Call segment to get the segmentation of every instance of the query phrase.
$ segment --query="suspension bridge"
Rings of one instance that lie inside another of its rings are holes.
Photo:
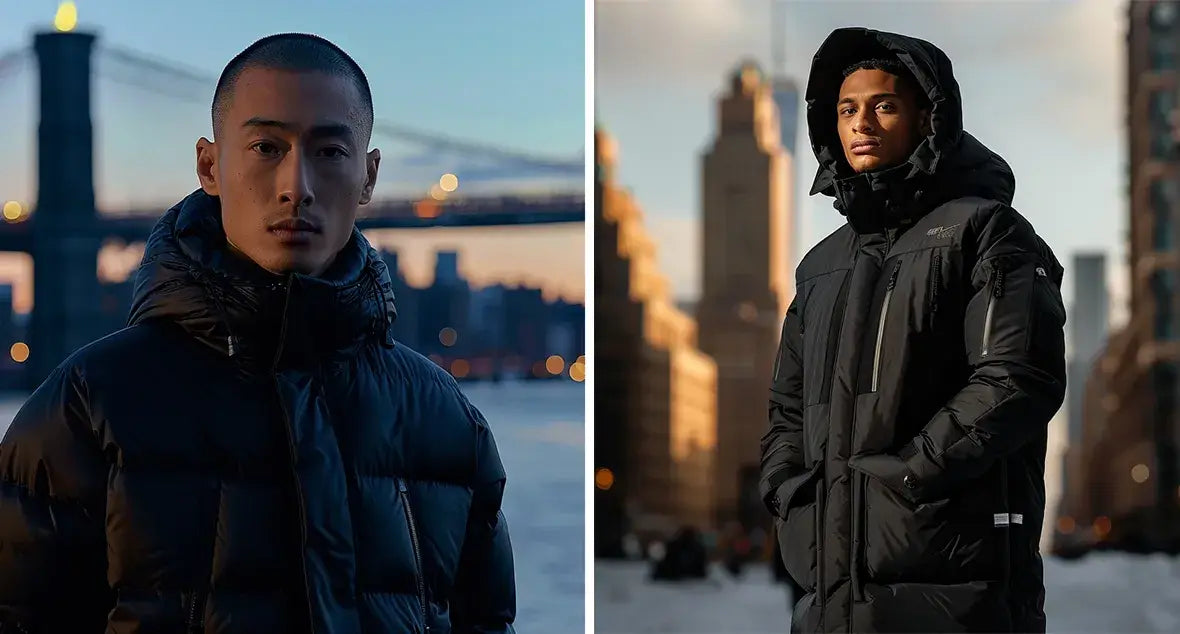
[[[99,249],[110,238],[132,243],[144,240],[166,206],[137,209],[97,209],[94,178],[95,152],[90,86],[101,67],[102,78],[177,100],[208,104],[217,77],[139,52],[99,43],[95,34],[73,31],[35,33],[33,46],[0,53],[0,90],[25,68],[36,65],[39,84],[37,144],[37,193],[35,204],[5,203],[0,231],[0,251],[29,253],[34,261],[34,307],[29,324],[28,386],[36,386],[70,352],[104,334],[100,325],[107,321],[98,313],[102,291],[96,273]],[[377,118],[373,135],[418,148],[426,157],[444,155],[476,159],[479,165],[459,173],[465,179],[553,177],[577,181],[576,192],[539,195],[507,194],[457,197],[435,185],[427,196],[411,199],[378,199],[362,207],[356,223],[362,230],[584,223],[583,158],[545,157],[415,129]],[[0,190],[0,201],[11,199]],[[93,64],[97,52],[101,64]],[[188,192],[177,192],[177,200]]]

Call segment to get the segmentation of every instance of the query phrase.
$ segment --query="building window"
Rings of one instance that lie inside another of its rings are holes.
[[[1178,104],[1176,92],[1171,89],[1162,89],[1151,92],[1149,119],[1152,132],[1152,158],[1166,160],[1171,159],[1176,143],[1173,123]]]
[[[1155,314],[1154,333],[1157,340],[1171,341],[1176,338],[1174,301],[1175,279],[1175,270],[1165,269],[1153,273],[1151,280],[1151,286],[1155,307]]]
[[[1178,13],[1177,9],[1176,2],[1172,1],[1157,2],[1151,10],[1149,20],[1152,31],[1158,33],[1165,33],[1170,30],[1175,26]]]
[[[1150,203],[1153,218],[1152,239],[1153,248],[1157,251],[1168,251],[1175,248],[1176,231],[1175,226],[1175,211],[1180,202],[1180,183],[1173,179],[1160,179],[1152,182],[1150,189]]]
[[[1160,2],[1152,8],[1149,19],[1150,34],[1148,44],[1151,70],[1162,71],[1173,70],[1177,68],[1177,35],[1176,30],[1178,13],[1176,4],[1172,2]]]

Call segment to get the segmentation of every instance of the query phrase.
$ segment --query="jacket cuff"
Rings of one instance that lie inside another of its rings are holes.
[[[933,461],[927,458],[919,446],[920,439],[916,439],[900,449],[898,456],[905,464],[906,475],[903,484],[914,498],[922,502],[927,502],[939,498],[941,489],[943,484],[942,469]]]

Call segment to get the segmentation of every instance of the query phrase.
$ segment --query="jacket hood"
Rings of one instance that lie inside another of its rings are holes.
[[[357,229],[324,276],[314,277],[299,274],[275,275],[227,250],[219,200],[198,189],[165,213],[150,233],[142,263],[135,274],[129,326],[154,320],[173,323],[195,339],[225,355],[245,361],[279,364],[276,352],[293,359],[317,358],[352,350],[371,337],[379,337],[386,346],[393,346],[391,329],[396,316],[392,285],[385,262]]]
[[[875,224],[859,213],[873,209],[878,216],[882,209],[897,215],[894,219],[903,224],[946,199],[975,195],[1011,205],[1015,191],[1015,178],[1006,161],[963,130],[961,94],[949,58],[939,48],[925,40],[859,27],[838,29],[831,33],[814,56],[806,91],[807,119],[811,144],[819,165],[810,193],[834,196],[836,206],[855,225]],[[906,163],[890,169],[856,175],[846,162],[836,126],[836,103],[845,68],[857,62],[875,58],[896,59],[908,68],[932,104],[931,132],[919,145]]]

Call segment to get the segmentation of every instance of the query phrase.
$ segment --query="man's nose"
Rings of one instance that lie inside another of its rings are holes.
[[[279,193],[280,203],[292,205],[297,208],[310,206],[314,200],[313,185],[313,174],[308,160],[298,151],[287,152],[281,169]]]
[[[862,109],[855,114],[852,127],[853,131],[862,134],[870,134],[875,128],[875,120],[871,111]]]

